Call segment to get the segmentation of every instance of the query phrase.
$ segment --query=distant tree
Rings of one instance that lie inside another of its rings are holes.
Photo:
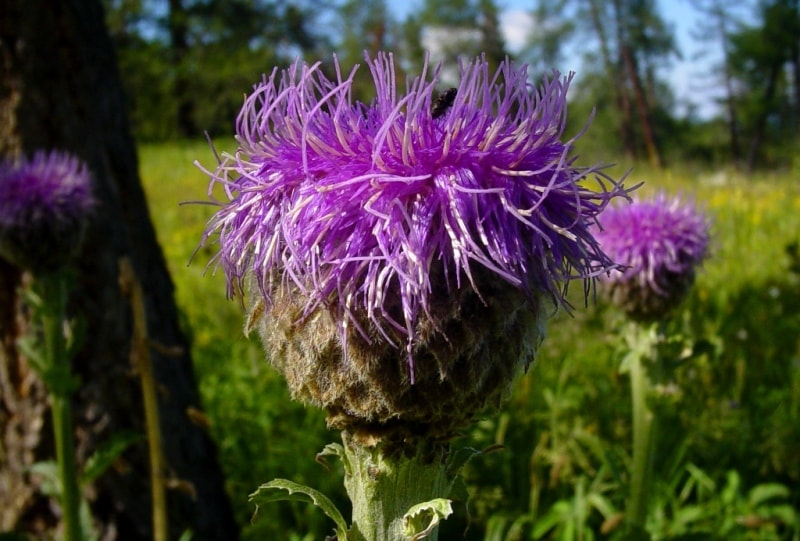
[[[103,0],[107,8],[109,27],[119,56],[131,116],[136,136],[141,139],[158,140],[179,137],[201,137],[202,131],[230,134],[244,93],[248,93],[263,73],[269,73],[274,66],[286,65],[296,57],[321,52],[327,42],[325,37],[312,32],[314,18],[329,12],[329,5],[323,0],[305,0],[288,3],[275,0],[170,0],[166,3],[143,0]]]
[[[158,389],[164,457],[169,471],[164,472],[175,489],[168,492],[170,540],[190,530],[196,540],[235,540],[238,536],[213,442],[202,427],[192,422],[189,413],[202,411],[187,340],[181,330],[171,282],[150,218],[138,176],[136,151],[124,111],[121,82],[99,0],[3,0],[0,11],[0,158],[9,159],[41,149],[67,150],[83,159],[93,173],[97,204],[75,272],[77,281],[68,301],[68,312],[84,319],[86,335],[71,367],[81,383],[72,401],[79,464],[122,430],[144,434],[142,393],[134,372],[132,304],[120,287],[120,258],[130,260],[142,285],[147,325],[146,348],[150,347]],[[31,473],[32,464],[53,458],[53,444],[48,424],[48,404],[44,388],[17,340],[31,330],[30,311],[25,305],[21,291],[30,278],[25,272],[0,258],[0,519],[0,532],[12,530],[40,539],[53,539],[59,512],[43,491],[44,481]],[[129,448],[86,492],[98,540],[153,540],[146,441]]]
[[[412,52],[412,56],[408,59],[411,70],[416,71],[421,64],[424,52],[429,52],[434,63],[443,62],[445,69],[442,75],[447,84],[456,84],[457,80],[456,68],[460,59],[468,59],[485,54],[490,64],[490,69],[498,64],[508,54],[500,28],[498,7],[494,0],[425,0],[420,10],[409,15],[404,23],[404,35],[407,41],[406,50]]]
[[[653,118],[654,111],[658,108],[657,98],[656,71],[664,60],[677,51],[671,32],[659,14],[654,0],[617,0],[607,3],[596,0],[586,0],[591,4],[592,20],[598,36],[602,35],[612,41],[606,47],[615,57],[605,64],[607,69],[613,66],[613,71],[607,73],[610,85],[617,82],[620,94],[618,102],[627,127],[622,127],[628,153],[636,154],[638,149],[635,142],[639,140],[651,165],[658,167],[661,161]],[[600,32],[601,25],[610,31]],[[636,123],[631,110],[636,110]]]
[[[505,58],[509,54],[505,42],[500,25],[499,14],[497,4],[492,0],[478,0],[478,7],[479,14],[478,23],[478,27],[481,36],[482,52],[486,57],[491,69],[497,67]]]
[[[399,40],[397,35],[398,27],[389,9],[385,0],[366,2],[362,0],[347,0],[338,8],[336,17],[339,39],[334,49],[343,68],[349,69],[356,64],[363,64],[365,51],[373,57],[380,51],[395,51]],[[353,88],[353,98],[366,102],[374,96],[374,85],[367,69],[359,69]]]
[[[526,59],[538,53],[552,64],[562,59],[566,47],[575,46],[585,54],[584,71],[581,76],[584,97],[613,108],[613,114],[598,117],[618,134],[622,151],[631,159],[644,155],[654,166],[660,166],[662,159],[657,134],[662,123],[670,123],[670,117],[665,112],[672,99],[668,87],[660,78],[659,71],[677,51],[672,32],[660,14],[656,0],[538,0],[533,10],[535,25],[525,53]]]
[[[736,87],[736,107],[742,131],[750,139],[744,167],[751,172],[759,162],[770,162],[765,153],[766,148],[777,151],[788,143],[792,153],[800,132],[798,128],[800,69],[798,62],[798,48],[800,44],[800,11],[797,0],[773,0],[759,2],[754,23],[742,26],[730,35],[730,50],[729,61]]]
[[[692,0],[692,4],[703,16],[693,34],[696,39],[704,43],[711,44],[718,42],[723,54],[721,65],[711,75],[715,80],[714,85],[723,88],[722,100],[728,133],[730,158],[734,164],[740,163],[742,156],[737,106],[735,95],[735,85],[734,76],[730,62],[731,56],[730,34],[738,23],[733,14],[728,2],[721,0]]]
[[[170,66],[174,73],[172,89],[172,96],[175,101],[176,117],[176,127],[179,137],[187,138],[196,136],[198,132],[195,120],[195,95],[191,88],[191,79],[184,66],[189,51],[189,17],[182,0],[169,0],[169,9],[167,26],[169,35]]]
[[[548,72],[559,67],[565,59],[565,52],[566,46],[574,36],[578,27],[577,18],[572,8],[573,0],[538,0],[532,10],[533,23],[526,37],[525,44],[520,56],[539,73]]]

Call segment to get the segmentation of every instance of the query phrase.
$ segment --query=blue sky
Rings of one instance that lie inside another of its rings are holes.
[[[699,15],[691,6],[688,0],[660,0],[659,5],[663,17],[675,30],[677,42],[683,58],[673,58],[671,67],[664,75],[671,84],[679,101],[696,105],[700,115],[706,117],[716,112],[716,107],[713,102],[713,81],[703,78],[703,74],[708,74],[721,57],[719,45],[698,43],[691,36],[691,32],[697,28]],[[526,32],[530,31],[532,20],[527,14],[535,3],[533,0],[497,0],[501,11],[501,24],[508,47],[511,51],[520,46]],[[406,2],[389,2],[391,7],[401,20],[416,6],[421,5],[421,0]],[[580,78],[581,70],[580,59],[576,54],[567,59],[564,65],[554,66],[562,72],[575,71]],[[698,58],[700,51],[707,53]]]

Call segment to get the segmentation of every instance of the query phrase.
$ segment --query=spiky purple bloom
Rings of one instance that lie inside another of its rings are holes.
[[[20,266],[36,271],[53,270],[68,262],[77,252],[81,243],[90,212],[95,203],[91,187],[91,175],[85,164],[74,156],[64,152],[55,151],[49,152],[37,151],[31,159],[22,158],[18,163],[3,161],[0,165],[0,256]]]
[[[648,200],[637,200],[629,205],[608,207],[599,217],[600,230],[595,234],[605,252],[620,268],[610,272],[604,280],[612,292],[612,298],[634,319],[645,321],[659,320],[684,299],[694,281],[696,268],[707,256],[710,238],[708,218],[692,203],[660,193]]]
[[[600,173],[597,168],[577,168],[570,154],[573,141],[562,142],[569,79],[555,76],[534,93],[525,67],[515,69],[506,61],[492,77],[484,59],[465,65],[454,102],[445,117],[432,119],[431,104],[436,97],[437,70],[429,81],[425,72],[410,84],[405,95],[397,94],[392,56],[382,54],[375,60],[366,59],[376,84],[376,99],[370,104],[352,103],[350,93],[355,70],[344,78],[337,63],[334,81],[323,75],[320,62],[310,66],[297,63],[285,71],[273,71],[247,99],[238,119],[237,154],[224,160],[213,175],[212,184],[221,183],[229,200],[215,215],[205,235],[219,234],[219,257],[228,278],[231,293],[251,273],[267,295],[277,280],[288,281],[307,293],[307,311],[334,302],[343,325],[354,322],[350,311],[361,306],[379,329],[387,325],[403,330],[411,343],[419,313],[430,311],[431,267],[441,262],[457,288],[464,279],[470,281],[475,263],[489,269],[527,294],[545,293],[562,302],[564,281],[595,276],[609,265],[587,227],[609,200],[622,193],[618,185],[603,175],[599,192],[578,185],[587,176]],[[396,321],[384,309],[388,290],[396,288],[402,300],[402,320]]]
[[[423,400],[407,384],[421,388],[426,377],[446,408],[448,394],[435,386],[461,377],[462,388],[448,391],[480,403],[489,398],[507,377],[492,373],[480,356],[506,355],[504,371],[510,373],[524,352],[526,366],[533,352],[521,342],[538,342],[541,299],[564,303],[565,284],[572,279],[591,279],[607,270],[612,263],[601,251],[589,228],[595,217],[613,199],[627,191],[596,167],[577,167],[571,153],[574,140],[561,141],[566,119],[566,97],[570,79],[556,74],[537,89],[530,84],[525,66],[517,68],[505,61],[493,75],[482,57],[462,66],[458,89],[438,102],[439,67],[407,82],[405,94],[398,91],[392,55],[365,59],[375,82],[376,97],[368,104],[352,101],[351,90],[356,69],[346,76],[336,61],[332,80],[323,73],[321,62],[309,66],[298,62],[285,71],[273,70],[246,99],[237,122],[238,149],[234,155],[226,155],[211,176],[209,195],[220,186],[225,196],[204,235],[204,242],[217,235],[220,249],[216,257],[226,273],[230,295],[252,284],[258,293],[251,309],[251,320],[267,310],[270,329],[261,329],[271,357],[286,372],[303,372],[292,389],[335,412],[378,419],[403,418],[394,399],[375,389],[401,394],[405,409]],[[283,362],[289,348],[303,359],[338,348],[355,369],[345,376],[317,373],[320,365],[350,366],[334,360]],[[329,329],[316,330],[322,310],[339,331],[338,347],[329,343]],[[395,357],[407,360],[406,370],[381,368],[391,361],[379,342],[391,344]],[[352,401],[331,390],[338,378],[351,387]],[[504,354],[487,337],[520,342]],[[354,402],[372,394],[381,406],[361,406]],[[430,422],[432,414],[417,412],[413,418]],[[351,346],[354,339],[364,343],[360,354]],[[454,327],[478,322],[484,329]],[[592,176],[598,182],[590,188],[582,183]],[[351,361],[363,352],[364,361]],[[432,370],[419,365],[433,362]]]

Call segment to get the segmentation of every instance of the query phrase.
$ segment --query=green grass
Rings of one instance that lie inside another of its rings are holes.
[[[660,416],[666,421],[657,461],[659,511],[652,514],[650,525],[657,538],[697,531],[712,532],[712,539],[793,539],[791,529],[774,517],[791,520],[781,503],[800,508],[800,490],[762,502],[758,497],[767,482],[789,487],[800,486],[800,276],[790,246],[800,240],[800,185],[791,173],[746,178],[730,173],[723,177],[684,169],[655,172],[636,167],[630,180],[646,180],[643,195],[659,189],[692,196],[713,216],[714,249],[683,309],[670,325],[676,362],[673,376],[678,391],[661,405]],[[630,434],[627,378],[618,372],[620,319],[602,300],[585,309],[574,286],[575,316],[559,313],[552,321],[535,366],[519,380],[505,408],[481,422],[459,444],[480,446],[501,442],[506,450],[479,458],[467,469],[472,520],[467,539],[577,539],[581,527],[590,530],[582,539],[600,538],[601,527],[614,531],[615,514],[623,509]],[[280,377],[269,367],[258,343],[242,335],[243,311],[238,301],[226,299],[224,278],[207,266],[214,249],[202,248],[188,265],[214,207],[181,202],[206,200],[208,177],[191,162],[213,166],[213,155],[205,144],[141,147],[141,173],[157,232],[176,286],[176,298],[191,338],[200,388],[245,539],[320,539],[331,533],[331,524],[309,506],[281,504],[259,510],[260,520],[250,525],[252,510],[245,497],[262,483],[281,476],[316,487],[346,507],[338,473],[329,473],[313,460],[316,452],[338,436],[325,430],[323,414],[291,401]],[[460,538],[465,526],[463,507],[459,518],[449,520],[443,538]],[[763,518],[759,527],[745,527],[747,516]]]

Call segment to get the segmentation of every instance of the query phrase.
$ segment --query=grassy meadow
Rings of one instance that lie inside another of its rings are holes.
[[[670,351],[674,351],[670,383],[658,403],[659,428],[649,529],[654,539],[800,540],[800,253],[800,170],[747,178],[731,172],[700,173],[683,167],[654,172],[636,166],[630,176],[631,183],[644,180],[643,195],[659,189],[692,196],[713,218],[713,253],[700,272],[693,293],[669,324]],[[619,538],[621,513],[625,505],[631,435],[628,377],[620,372],[622,319],[601,299],[585,308],[575,283],[575,314],[558,313],[551,321],[535,365],[517,383],[505,408],[483,420],[454,445],[482,448],[499,442],[505,448],[476,458],[464,473],[471,496],[468,508],[461,501],[439,538],[502,541],[537,539],[584,540]],[[246,496],[263,483],[280,476],[315,487],[330,496],[346,514],[348,506],[336,465],[329,471],[315,461],[315,454],[339,435],[326,430],[323,413],[291,401],[280,376],[270,368],[257,341],[242,336],[243,311],[238,301],[226,299],[224,277],[207,266],[213,252],[202,248],[188,264],[215,207],[182,202],[207,200],[208,177],[193,164],[194,159],[211,168],[215,159],[206,144],[141,146],[140,169],[150,209],[176,288],[177,301],[191,342],[200,388],[245,539],[320,540],[332,533],[332,523],[314,507],[298,503],[276,503],[260,509],[256,521]]]

